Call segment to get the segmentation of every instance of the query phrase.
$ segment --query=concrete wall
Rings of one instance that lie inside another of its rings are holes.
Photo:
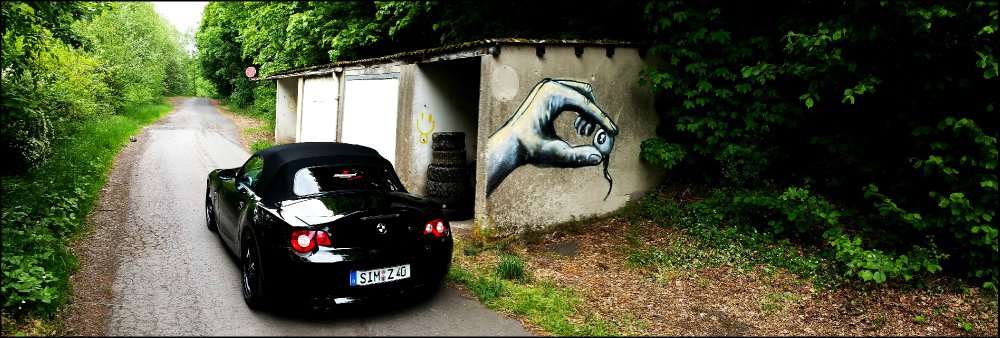
[[[296,135],[298,104],[298,82],[297,78],[276,79],[276,84],[277,88],[276,93],[275,140],[276,144],[294,143],[296,139]]]
[[[478,133],[480,57],[420,64],[403,65],[400,80],[399,121],[397,128],[397,159],[396,168],[401,180],[410,192],[420,195],[426,195],[426,176],[427,168],[432,159],[431,141],[433,132],[466,132],[466,161],[470,162],[476,158]]]
[[[335,74],[309,78],[304,79],[301,91],[299,128],[297,142],[324,141],[335,141],[337,136],[339,97],[339,80]]]
[[[479,223],[507,233],[538,229],[573,220],[607,214],[642,196],[661,182],[665,174],[663,169],[644,163],[639,155],[641,141],[655,137],[655,128],[659,122],[650,93],[638,84],[638,74],[647,60],[640,58],[635,48],[617,48],[609,58],[604,47],[585,47],[583,55],[577,56],[572,46],[547,46],[544,56],[536,56],[536,46],[503,45],[499,56],[482,56],[480,90],[479,149],[476,176],[476,218]],[[606,130],[603,137],[595,124],[581,127],[587,136],[580,135],[574,127],[577,109],[595,106],[607,116],[617,130],[617,136]],[[613,185],[606,180],[603,162],[606,157]],[[546,78],[566,80],[542,82]]]

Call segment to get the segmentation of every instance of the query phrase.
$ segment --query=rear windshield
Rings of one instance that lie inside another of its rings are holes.
[[[317,166],[298,170],[294,176],[293,185],[293,192],[300,196],[326,192],[348,190],[365,190],[394,191],[399,190],[391,176],[385,169],[350,166]]]

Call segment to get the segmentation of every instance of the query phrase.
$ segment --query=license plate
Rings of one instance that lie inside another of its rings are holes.
[[[408,278],[410,277],[411,272],[409,263],[402,265],[378,269],[351,271],[350,276],[350,286],[360,286],[376,284],[395,281]]]

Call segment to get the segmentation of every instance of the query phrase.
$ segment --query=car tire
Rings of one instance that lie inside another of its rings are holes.
[[[465,193],[467,184],[464,182],[442,182],[430,180],[427,183],[427,191],[429,196],[444,197],[458,196]]]
[[[432,134],[432,150],[458,150],[465,149],[465,132],[438,132]]]
[[[206,221],[207,227],[210,231],[214,232],[218,232],[218,229],[214,207],[210,195],[210,189],[206,193],[206,204],[205,208],[206,216]]]
[[[433,151],[431,165],[450,167],[466,166],[466,152],[463,148],[459,150],[441,150]]]
[[[432,165],[428,165],[427,178],[429,181],[448,182],[465,182],[467,179],[467,169],[465,166],[451,167]]]
[[[241,269],[242,291],[244,300],[248,307],[255,310],[265,309],[268,304],[267,292],[268,292],[260,262],[259,249],[251,234],[246,233],[241,242]]]

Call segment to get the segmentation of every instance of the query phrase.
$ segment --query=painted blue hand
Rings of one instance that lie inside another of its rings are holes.
[[[577,81],[544,79],[535,86],[517,110],[503,126],[490,136],[488,143],[487,180],[487,194],[491,193],[513,170],[522,165],[529,164],[544,167],[572,168],[596,165],[607,161],[614,138],[619,132],[618,127],[597,104],[591,85],[586,83]],[[594,143],[590,145],[571,145],[557,136],[553,123],[563,111],[571,111],[579,114],[573,125],[579,134],[589,136],[596,132]]]

